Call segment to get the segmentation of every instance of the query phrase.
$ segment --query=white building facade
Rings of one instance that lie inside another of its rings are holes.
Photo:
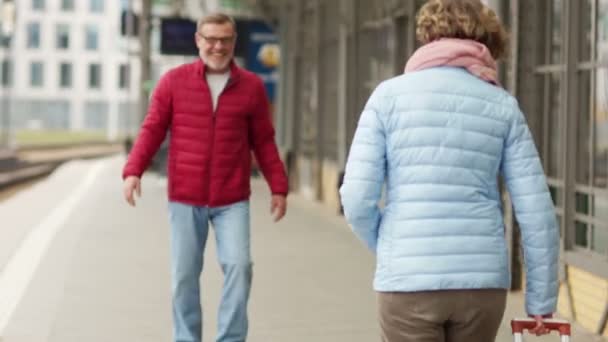
[[[121,35],[121,15],[125,1],[87,0],[16,0],[17,19],[14,36],[9,47],[0,47],[0,96],[5,102],[1,108],[10,112],[10,125],[13,130],[28,129],[48,129],[104,132],[111,140],[130,134],[136,125],[139,75],[139,62],[135,53],[137,38],[128,39]]]

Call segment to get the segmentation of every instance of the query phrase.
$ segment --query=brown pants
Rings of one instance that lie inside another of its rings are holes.
[[[379,317],[383,342],[490,342],[494,341],[505,310],[507,291],[503,289],[482,289],[478,290],[455,290],[416,292],[382,292],[378,293]]]

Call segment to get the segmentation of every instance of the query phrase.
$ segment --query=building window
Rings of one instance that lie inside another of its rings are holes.
[[[100,13],[104,11],[103,0],[90,0],[90,11],[94,13]]]
[[[99,42],[99,35],[97,26],[89,25],[87,25],[85,29],[85,46],[86,50],[97,50],[98,48]]]
[[[89,88],[93,89],[97,89],[101,88],[101,66],[102,65],[94,63],[96,64],[90,64],[89,67]]]
[[[0,35],[0,47],[4,48],[8,48],[10,45],[11,39],[8,37],[1,34]],[[1,26],[1,22],[0,24]]]
[[[64,11],[70,11],[74,10],[74,0],[62,0],[61,3],[61,9]]]
[[[517,59],[518,65],[516,88],[518,92],[520,104],[528,116],[528,121],[540,154],[558,219],[564,248],[564,262],[600,275],[608,275],[608,168],[608,1],[590,0],[577,1],[555,0],[534,1],[519,1],[519,25],[528,29],[517,36],[523,52]]]
[[[59,75],[59,81],[60,79],[59,86],[62,88],[71,88],[72,86],[72,64],[68,63],[62,63],[60,64]]]
[[[518,82],[524,83],[536,92],[534,106],[526,109],[529,116],[535,118],[530,127],[533,132],[547,178],[549,188],[558,217],[558,221],[562,223],[565,209],[564,190],[563,149],[559,149],[564,136],[562,132],[564,120],[560,112],[564,104],[562,93],[564,85],[562,83],[564,72],[564,66],[562,56],[563,49],[564,31],[562,22],[563,4],[562,0],[538,1],[538,11],[543,11],[543,20],[536,22],[536,36],[541,37],[544,43],[541,48],[536,51],[537,61],[534,65],[534,72],[521,75],[522,79]]]
[[[124,89],[128,87],[130,79],[130,75],[129,71],[130,71],[129,65],[125,64],[121,64],[119,67],[119,87],[120,89]]]
[[[598,2],[597,19],[596,62],[600,66],[595,72],[595,86],[594,117],[592,121],[594,122],[594,138],[592,142],[594,152],[593,159],[594,163],[593,176],[593,185],[599,188],[608,189],[608,2],[604,1]],[[608,215],[606,215],[604,222],[608,222]],[[608,201],[608,197],[603,200]]]
[[[56,45],[57,49],[68,49],[69,47],[69,26],[66,24],[58,24],[56,30],[57,28],[56,35]]]
[[[30,66],[30,85],[33,87],[41,87],[43,86],[44,78],[43,71],[44,73],[44,67],[42,62],[32,62]]]
[[[35,10],[44,10],[45,6],[45,1],[43,0],[32,0],[32,8]]]
[[[12,86],[13,80],[13,65],[11,61],[7,59],[4,59],[1,64],[1,68],[0,71],[1,75],[0,79],[2,87]]]
[[[538,143],[544,163],[544,167],[549,177],[556,179],[564,176],[560,168],[561,156],[559,149],[559,144],[561,137],[560,130],[561,124],[559,113],[561,102],[560,94],[561,90],[562,63],[561,59],[563,32],[561,20],[562,12],[562,0],[553,0],[547,4],[550,8],[545,17],[546,21],[543,34],[547,38],[547,42],[542,58],[542,62],[536,71],[541,79],[542,94],[543,98],[542,105],[542,133],[543,139]]]
[[[105,101],[86,101],[84,108],[84,120],[85,128],[91,130],[105,130],[108,126],[108,121],[109,103]]]
[[[40,48],[40,23],[34,22],[30,23],[28,23],[27,28],[27,47],[30,48]]]
[[[575,125],[566,128],[570,139],[566,138],[565,146],[573,146],[569,161],[575,164],[574,185],[574,197],[572,203],[573,218],[565,225],[571,237],[569,250],[600,260],[604,260],[604,263],[593,264],[591,271],[606,265],[605,261],[608,254],[608,90],[608,38],[606,34],[608,27],[608,3],[604,1],[580,1],[581,18],[570,18],[566,19],[577,23],[576,36],[564,49],[577,51],[578,60],[575,65],[577,77],[571,80],[576,86],[565,92],[562,97],[573,101],[571,105],[577,111],[566,110],[563,114],[571,122],[576,121]]]

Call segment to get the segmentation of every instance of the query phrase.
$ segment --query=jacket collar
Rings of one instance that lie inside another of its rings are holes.
[[[231,82],[237,81],[240,77],[242,72],[241,67],[237,66],[233,59],[230,63],[230,78],[229,78]],[[204,77],[206,68],[206,67],[205,63],[199,57],[195,63],[195,68],[196,72],[199,76]]]

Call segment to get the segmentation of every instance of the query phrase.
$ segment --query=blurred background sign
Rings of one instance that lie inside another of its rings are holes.
[[[251,20],[240,23],[245,27],[245,37],[244,41],[246,48],[246,68],[255,73],[263,80],[265,87],[271,103],[274,103],[275,93],[275,85],[278,78],[277,72],[277,68],[279,61],[279,50],[277,36],[273,31],[271,27],[261,20]]]
[[[161,21],[161,42],[160,46],[161,54],[170,55],[197,56],[198,52],[195,42],[196,23],[192,20],[183,18],[163,18]]]
[[[246,7],[241,0],[220,0],[220,5],[223,10],[228,11],[238,11],[242,10]]]

